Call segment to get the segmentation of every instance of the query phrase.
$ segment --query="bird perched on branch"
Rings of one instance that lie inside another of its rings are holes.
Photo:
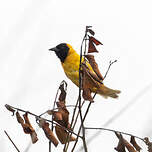
[[[58,58],[60,59],[61,63],[62,66],[66,75],[73,83],[79,87],[79,73],[80,59],[80,55],[73,49],[71,45],[64,43],[62,43],[53,48],[49,49],[50,51],[54,51]],[[89,91],[92,92],[96,92],[96,93],[101,95],[106,98],[109,97],[116,98],[118,97],[117,93],[118,94],[121,92],[118,90],[114,90],[109,88],[104,85],[101,79],[100,80],[97,74],[93,69],[89,62],[87,61],[86,60],[85,65],[82,66],[88,75],[86,78],[88,80],[86,80],[89,86]],[[82,56],[82,63],[84,63],[84,59]]]

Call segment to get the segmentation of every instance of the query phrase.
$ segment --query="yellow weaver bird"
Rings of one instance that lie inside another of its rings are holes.
[[[61,63],[62,66],[66,75],[75,85],[79,87],[79,71],[80,59],[80,55],[73,49],[71,45],[64,43],[62,43],[53,48],[49,49],[50,51],[54,51],[58,58],[60,59]],[[117,93],[118,94],[121,92],[118,90],[114,90],[107,87],[102,83],[97,82],[99,87],[97,89],[97,87],[92,85],[90,89],[92,93],[93,92],[97,92],[96,93],[101,95],[106,98],[109,97],[116,98],[118,97]],[[86,63],[87,67],[91,73],[97,76],[95,72],[93,70],[90,64],[88,62]],[[84,59],[82,56],[82,61],[83,63]],[[90,84],[94,84],[92,83],[90,82]]]

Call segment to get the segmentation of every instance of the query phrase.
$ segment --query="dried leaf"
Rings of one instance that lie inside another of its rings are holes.
[[[16,116],[18,123],[23,124],[24,124],[24,121],[20,115],[18,111],[16,112]]]
[[[130,145],[128,141],[124,139],[122,135],[116,132],[115,133],[119,140],[121,140],[119,139],[123,140],[123,144],[127,149],[129,152],[136,152],[136,151],[132,145],[131,144]]]
[[[66,92],[64,88],[64,84],[65,83],[61,84],[59,88],[61,91],[59,98],[59,101],[64,101],[65,103],[66,96]]]
[[[131,137],[130,143],[134,146],[136,150],[140,152],[141,148],[142,149],[137,143],[135,140],[135,138],[136,137],[132,136]]]
[[[62,144],[64,144],[69,141],[67,139],[68,137],[69,133],[65,130],[62,128],[58,126],[55,126],[55,128],[56,134],[59,140]],[[75,141],[76,139],[76,137],[75,139],[72,135],[69,140],[70,141]]]
[[[93,37],[91,36],[89,36],[89,41],[91,41],[97,45],[104,45],[102,43]]]
[[[152,152],[152,142],[149,141],[148,137],[145,137],[144,140],[146,144],[148,147],[148,152]]]
[[[92,41],[89,41],[88,53],[98,52]]]
[[[61,101],[60,102],[56,102],[58,108],[62,108],[66,109],[66,107],[65,102]]]
[[[126,152],[124,144],[122,135],[120,133],[119,140],[117,147],[113,148],[117,151],[120,152]]]
[[[46,121],[42,119],[41,118],[39,122],[46,136],[55,146],[56,148],[58,144],[58,141],[54,135],[52,131],[49,127],[49,123],[45,122]]]
[[[87,100],[91,102],[95,102],[94,101],[91,95],[91,91],[88,87],[88,89],[83,89],[83,91],[82,95],[85,101],[86,100]]]
[[[126,140],[124,138],[124,144],[128,151],[131,152],[136,152],[136,151],[132,145]]]
[[[62,115],[62,120],[54,120],[57,122],[61,125],[67,128],[69,123],[69,113],[66,109],[62,109],[60,108],[58,112]]]
[[[28,118],[28,114],[26,113],[23,115],[24,119],[24,121],[22,118],[19,113],[20,112],[16,112],[16,116],[18,123],[20,123],[22,127],[25,134],[30,134],[31,138],[33,144],[37,142],[38,140],[37,135]],[[24,122],[25,119],[25,124]]]
[[[95,34],[95,32],[93,30],[89,29],[86,30],[90,33],[90,34],[94,36]]]
[[[37,135],[38,134],[34,131],[30,134],[31,138],[33,144],[37,142],[38,140]]]
[[[10,105],[6,104],[5,106],[8,111],[12,112],[12,116],[14,116],[15,111]]]
[[[100,80],[103,80],[104,79],[102,75],[99,70],[98,65],[95,60],[93,55],[85,55],[85,56],[88,60],[95,73],[96,73]]]

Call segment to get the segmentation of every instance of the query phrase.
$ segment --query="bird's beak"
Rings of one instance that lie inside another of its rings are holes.
[[[54,48],[50,48],[49,51],[53,51],[56,52],[60,49],[57,49],[55,46]]]

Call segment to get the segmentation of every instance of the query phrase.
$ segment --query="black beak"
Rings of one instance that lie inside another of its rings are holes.
[[[59,51],[59,48],[58,50],[55,46],[54,48],[50,48],[49,51],[54,51],[55,52]]]

